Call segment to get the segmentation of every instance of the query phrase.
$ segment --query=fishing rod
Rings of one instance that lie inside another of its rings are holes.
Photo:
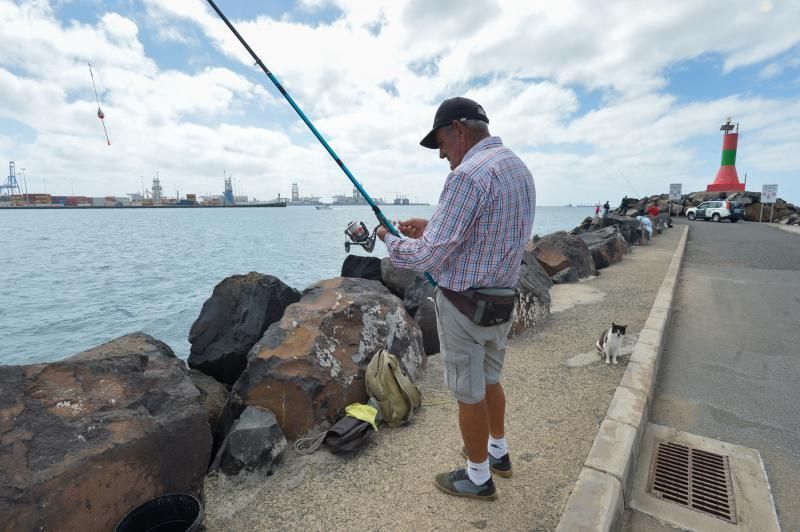
[[[626,182],[634,192],[638,198],[640,197],[639,193],[638,193],[631,183],[618,167],[615,167],[620,174]]]
[[[351,222],[345,230],[345,234],[349,237],[351,241],[345,241],[345,249],[348,253],[351,245],[362,246],[367,252],[371,252],[374,247],[378,227],[383,224],[390,233],[396,236],[400,236],[399,232],[384,214],[343,162],[323,137],[274,75],[266,66],[216,4],[213,0],[207,0],[208,3],[227,26],[287,101],[342,170],[372,209],[380,223],[373,231],[371,235],[364,222]],[[428,272],[424,276],[433,286],[437,285]]]
[[[104,121],[105,115],[101,109],[98,95],[96,87],[91,64],[87,63],[89,68],[95,96],[98,105],[97,116],[101,121],[104,131],[107,142],[110,147],[111,144],[108,135],[106,127]]]

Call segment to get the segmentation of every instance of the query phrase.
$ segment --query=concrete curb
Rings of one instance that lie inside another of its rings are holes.
[[[600,425],[597,435],[564,509],[556,530],[562,532],[619,530],[623,520],[625,504],[632,486],[632,476],[647,423],[666,329],[668,324],[677,280],[685,251],[689,227],[685,226],[662,284],[657,294],[651,311],[640,334],[627,367],[611,401],[605,418]]]
[[[773,223],[768,223],[767,225],[776,229],[782,230],[782,231],[794,234],[800,234],[800,225],[789,225]]]

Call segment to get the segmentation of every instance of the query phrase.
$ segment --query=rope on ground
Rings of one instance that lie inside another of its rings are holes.
[[[453,403],[452,399],[447,399],[449,400],[445,400],[434,402],[423,402],[422,401],[421,406],[435,406],[447,404],[451,404]]]
[[[297,439],[295,443],[295,449],[298,454],[303,455],[311,454],[320,447],[327,433],[327,431],[311,436],[300,438]]]

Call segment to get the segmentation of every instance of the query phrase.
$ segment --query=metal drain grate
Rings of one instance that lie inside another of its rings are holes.
[[[731,483],[728,457],[672,442],[658,442],[653,460],[648,491],[657,497],[712,516],[736,525],[735,503]]]

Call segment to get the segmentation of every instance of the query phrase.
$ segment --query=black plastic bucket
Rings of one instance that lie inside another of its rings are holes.
[[[116,526],[115,532],[194,532],[199,530],[203,519],[203,505],[198,499],[191,495],[177,493],[164,495],[151,500],[130,511]]]

